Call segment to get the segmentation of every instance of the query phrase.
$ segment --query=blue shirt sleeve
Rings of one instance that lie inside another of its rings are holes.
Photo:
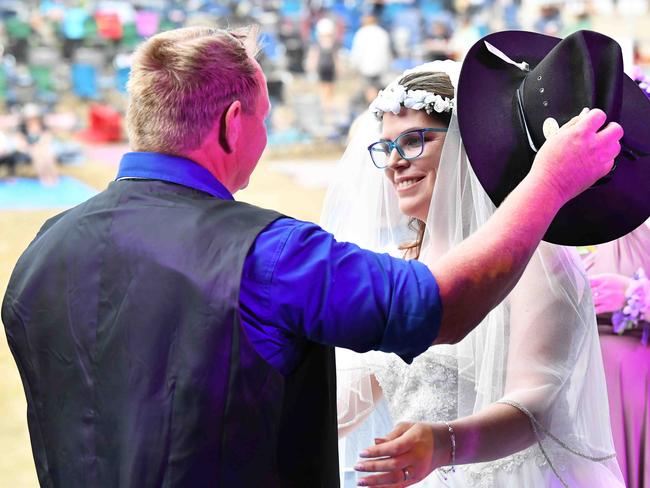
[[[258,236],[245,261],[240,290],[240,308],[242,323],[249,339],[263,358],[283,372],[290,372],[300,359],[302,348],[307,341],[348,348],[360,352],[375,350],[398,353],[407,363],[426,350],[437,337],[442,311],[438,287],[434,277],[426,266],[416,261],[408,261],[364,250],[351,243],[337,242],[334,237],[315,224],[284,218],[273,223]]]

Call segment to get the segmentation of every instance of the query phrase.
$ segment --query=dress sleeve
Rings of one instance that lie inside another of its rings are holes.
[[[270,226],[258,237],[246,261],[241,285],[240,306],[243,321],[253,332],[253,342],[268,350],[263,355],[267,360],[283,356],[299,355],[299,344],[306,341],[347,348],[360,352],[375,350],[398,353],[407,363],[428,348],[437,337],[442,311],[437,283],[428,268],[422,264],[364,250],[353,244],[336,241],[333,236],[314,224],[288,219],[281,219]],[[299,358],[295,357],[277,362],[290,362]]]
[[[509,297],[510,305],[509,351],[505,389],[506,397],[524,405],[532,413],[539,417],[544,417],[546,413],[558,400],[557,396],[576,367],[587,337],[594,334],[596,330],[592,315],[580,316],[581,302],[589,299],[589,290],[584,277],[576,270],[572,270],[570,258],[547,244],[542,244],[531,260],[521,279]],[[589,328],[594,328],[591,335]]]
[[[570,467],[560,475],[566,481],[579,472],[591,472],[607,478],[620,475],[614,459],[604,374],[591,292],[577,253],[566,248],[542,243],[510,296],[509,339],[504,396],[499,402],[509,404],[528,416],[542,453],[554,471],[563,465]],[[588,482],[584,486],[619,486],[615,484]]]

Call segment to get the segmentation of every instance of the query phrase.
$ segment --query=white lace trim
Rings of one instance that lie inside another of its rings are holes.
[[[542,468],[548,464],[538,445],[534,445],[524,450],[498,460],[490,462],[457,466],[456,469],[465,475],[465,480],[468,485],[480,488],[490,488],[494,487],[497,480],[495,479],[500,473],[505,472],[511,474],[527,463],[533,462],[538,468]]]

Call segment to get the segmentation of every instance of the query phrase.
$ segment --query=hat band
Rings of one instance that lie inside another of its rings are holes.
[[[522,94],[526,78],[525,77],[520,85],[516,90],[517,106],[523,130],[526,134],[529,145],[533,152],[537,153],[539,150],[535,144],[526,120],[525,111],[523,104],[523,98]],[[649,155],[647,152],[635,148],[631,146],[623,140],[620,141],[621,149],[620,155],[629,160],[633,161]]]
[[[521,121],[522,126],[526,134],[529,145],[533,152],[537,153],[539,150],[533,141],[533,139],[527,124],[523,103],[523,99],[522,95],[523,89],[526,79],[526,77],[524,77],[519,87],[517,88],[516,93],[518,111]]]
[[[620,141],[621,149],[621,155],[627,159],[634,161],[642,157],[648,156],[648,153],[634,148],[630,146],[622,140]]]
[[[517,107],[523,129],[526,134],[529,146],[534,153],[538,153],[539,150],[535,144],[527,123],[526,118],[522,95],[526,79],[525,76],[520,85],[516,90]],[[630,160],[635,160],[645,155],[645,154],[631,147],[621,140],[620,142],[621,148],[620,155]],[[609,181],[617,167],[616,158],[610,171],[589,188],[595,188]]]

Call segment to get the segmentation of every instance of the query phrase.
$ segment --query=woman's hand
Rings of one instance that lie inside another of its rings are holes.
[[[615,273],[605,273],[595,275],[589,278],[590,285],[592,289],[596,313],[599,314],[618,311],[624,307],[626,300],[625,294],[627,289],[631,282],[631,278]]]
[[[398,424],[395,429],[384,438],[376,439],[376,445],[369,448],[361,453],[361,457],[367,458],[355,465],[355,470],[365,472],[376,472],[381,473],[362,478],[357,486],[405,487],[417,483],[426,477],[436,468],[449,464],[451,455],[450,439],[446,425],[422,423],[413,423],[407,422]]]

